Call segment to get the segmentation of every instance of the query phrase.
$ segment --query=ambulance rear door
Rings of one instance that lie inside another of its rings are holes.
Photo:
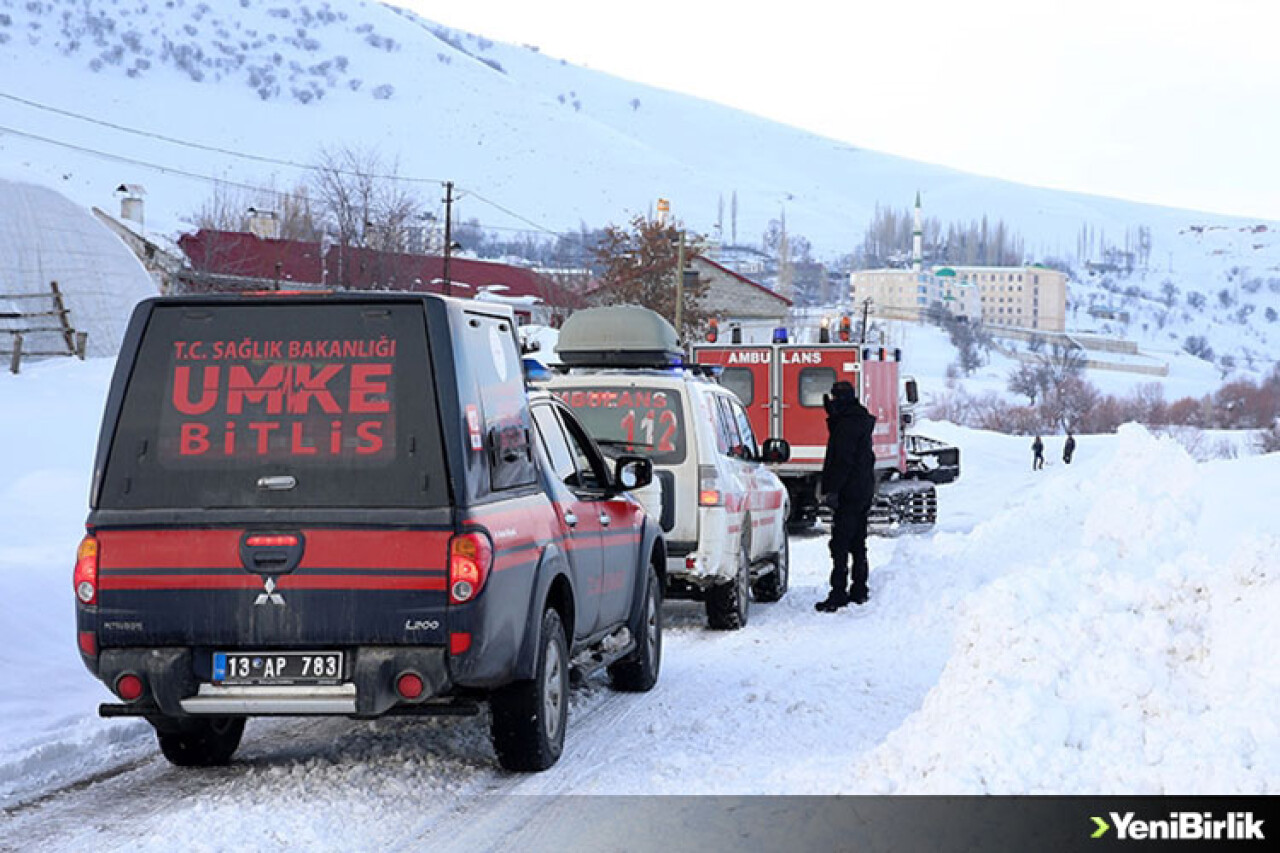
[[[774,393],[778,397],[779,432],[773,433],[786,439],[791,445],[791,460],[779,468],[783,471],[804,471],[821,470],[827,438],[826,415],[822,400],[837,380],[849,381],[862,396],[861,365],[857,346],[848,344],[776,344]]]
[[[879,347],[871,347],[866,349],[862,363],[863,387],[862,402],[877,420],[873,436],[873,445],[877,469],[895,468],[905,472],[905,450],[899,437],[899,406],[898,389],[899,365],[894,351]]]

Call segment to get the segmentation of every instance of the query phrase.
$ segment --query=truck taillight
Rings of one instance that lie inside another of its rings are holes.
[[[76,595],[79,601],[86,605],[96,604],[96,598],[98,578],[98,560],[99,544],[97,538],[88,534],[82,541],[78,549],[73,578],[73,583]]]
[[[473,600],[481,591],[492,568],[493,558],[493,548],[487,535],[480,533],[457,534],[450,540],[449,551],[449,587],[450,603],[461,604]]]
[[[699,505],[705,507],[724,506],[724,497],[722,492],[719,488],[719,480],[714,466],[699,466]]]

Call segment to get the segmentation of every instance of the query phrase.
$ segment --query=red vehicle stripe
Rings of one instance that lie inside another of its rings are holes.
[[[181,575],[163,574],[141,575],[100,575],[99,586],[101,590],[151,590],[184,589],[261,589],[263,581],[259,576],[247,574],[241,575]]]
[[[97,535],[100,542],[99,560],[101,570],[153,568],[158,567],[191,569],[241,566],[238,549],[242,530],[183,530],[163,531],[145,530],[141,531],[99,531]]]
[[[408,531],[314,529],[303,531],[307,544],[300,568],[327,568],[350,569],[367,567],[393,571],[406,570],[441,569],[446,564],[449,533],[445,531]],[[188,529],[156,531],[100,531],[100,569],[105,570],[154,568],[208,569],[240,566],[239,545],[243,531],[234,529],[205,530]]]
[[[444,577],[411,576],[326,575],[285,575],[277,578],[278,590],[435,590],[442,591],[447,587]],[[105,590],[253,589],[262,590],[262,578],[254,575],[128,575],[100,577],[100,589]]]
[[[399,570],[440,568],[447,563],[449,533],[445,531],[362,531],[320,529],[306,531],[306,547],[300,567],[349,568],[375,567],[379,569]]]
[[[376,590],[380,589],[427,590],[445,590],[447,585],[446,578],[438,576],[388,576],[346,575],[288,575],[278,578],[278,585],[281,590],[302,589],[353,589]]]

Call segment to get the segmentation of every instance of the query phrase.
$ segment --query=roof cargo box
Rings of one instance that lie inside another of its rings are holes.
[[[622,305],[579,310],[570,316],[561,329],[556,350],[562,363],[571,367],[613,367],[675,366],[683,363],[684,355],[674,328],[665,318],[650,309],[634,305]]]

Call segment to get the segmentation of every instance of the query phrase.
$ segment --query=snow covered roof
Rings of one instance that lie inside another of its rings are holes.
[[[87,333],[86,352],[88,356],[111,356],[117,354],[132,307],[140,300],[156,294],[156,287],[144,267],[122,241],[86,210],[51,189],[0,179],[0,300],[9,314],[53,310],[51,282],[57,282],[73,330]],[[24,336],[24,351],[65,350],[61,332],[39,332]],[[26,320],[7,320],[4,331],[14,331],[24,326],[46,328],[58,322],[55,317]],[[51,295],[48,302],[35,296]],[[0,347],[8,347],[9,340],[3,340]]]

